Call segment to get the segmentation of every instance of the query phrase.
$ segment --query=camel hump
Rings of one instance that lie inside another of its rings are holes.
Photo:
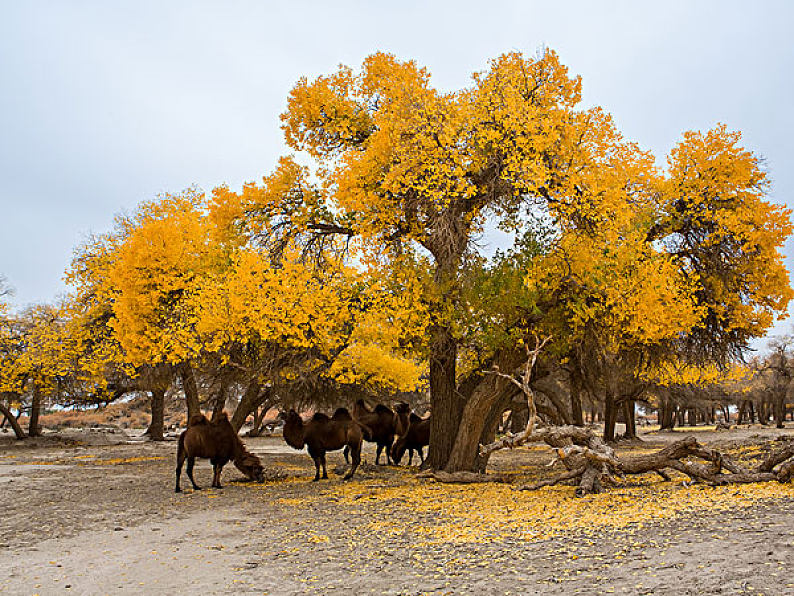
[[[395,406],[394,408],[395,412],[400,413],[408,413],[410,410],[410,406],[408,403],[404,402],[398,402]]]
[[[348,421],[352,420],[352,416],[346,408],[340,406],[334,413],[331,420],[340,421]]]
[[[378,404],[375,408],[373,412],[384,415],[391,415],[394,413],[393,412],[389,407],[382,404]]]
[[[312,420],[318,422],[327,422],[331,419],[325,414],[320,412],[317,412],[312,416]]]
[[[225,420],[229,420],[228,415],[225,410],[222,411],[214,415],[214,419],[217,421]]]
[[[206,424],[210,423],[209,422],[206,417],[202,414],[196,414],[191,417],[188,423],[188,427]]]

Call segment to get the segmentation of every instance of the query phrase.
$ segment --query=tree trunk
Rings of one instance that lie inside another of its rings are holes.
[[[41,436],[41,429],[39,423],[39,419],[41,407],[42,397],[39,385],[34,383],[33,389],[28,434],[32,437]]]
[[[257,407],[270,397],[271,391],[270,387],[262,390],[258,381],[253,380],[248,383],[245,392],[236,409],[232,418],[231,423],[236,432],[239,432],[240,428],[244,425],[247,418]]]
[[[659,406],[658,415],[660,427],[660,430],[672,430],[674,427],[674,407],[672,403],[666,399],[661,399]]]
[[[488,375],[477,385],[465,405],[455,428],[454,441],[447,441],[450,451],[443,469],[448,472],[467,471],[476,471],[479,444],[481,436],[485,427],[487,415],[504,390],[505,381],[494,375]],[[436,406],[432,405],[432,411],[433,415],[431,421],[431,454],[432,450],[434,433],[447,431],[452,427],[441,423],[436,426]],[[430,468],[437,469],[434,465],[430,464]]]
[[[212,409],[212,415],[213,419],[217,419],[218,415],[224,410],[228,391],[228,384],[226,380],[222,378],[218,392],[213,400]]]
[[[518,396],[514,397],[510,404],[511,412],[510,421],[511,419],[510,430],[513,433],[517,433],[522,431],[525,429],[528,422],[529,414],[529,410],[525,400],[523,399],[523,395],[519,394]]]
[[[501,398],[497,400],[486,417],[482,433],[479,440],[480,445],[484,445],[493,442],[496,436],[496,430],[504,412],[511,404],[511,398],[509,393],[503,392]],[[475,471],[481,474],[485,474],[490,454],[482,456],[479,453],[479,445],[475,464]]]
[[[784,428],[785,414],[785,392],[774,402],[774,417],[776,424],[776,428]]]
[[[614,395],[608,390],[605,395],[604,408],[604,423],[603,440],[606,442],[613,442],[615,439],[615,428],[617,416],[617,409],[615,403]]]
[[[430,382],[431,412],[432,411],[429,452],[424,466],[438,470],[446,469],[455,445],[457,441],[462,441],[458,454],[451,468],[465,470],[473,466],[476,452],[476,443],[481,433],[483,422],[482,417],[484,412],[475,405],[466,421],[476,420],[477,428],[468,429],[461,425],[465,404],[457,392],[456,383],[456,373],[457,343],[450,328],[436,324],[431,331]],[[464,434],[458,438],[459,431]]]
[[[572,420],[573,425],[578,426],[584,426],[581,398],[581,383],[578,373],[573,369],[570,375],[570,396]]]
[[[179,365],[178,370],[186,402],[188,421],[195,415],[201,414],[200,404],[198,390],[192,366],[189,362],[184,362]]]
[[[623,404],[623,409],[626,427],[625,436],[628,438],[636,438],[637,436],[636,432],[635,413],[635,402],[632,400],[626,400]]]
[[[17,439],[22,439],[26,436],[24,431],[20,425],[17,419],[10,410],[4,404],[0,403],[0,411],[5,417],[5,418],[10,424],[14,432]]]
[[[160,388],[150,390],[151,396],[151,422],[146,433],[152,441],[164,441],[164,412],[165,390]]]

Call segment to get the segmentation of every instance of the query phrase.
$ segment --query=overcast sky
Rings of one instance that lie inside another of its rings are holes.
[[[162,192],[176,192],[195,183],[206,190],[225,182],[234,189],[269,172],[284,149],[278,118],[290,89],[299,77],[328,73],[341,62],[356,67],[371,52],[383,50],[428,66],[436,86],[450,90],[467,85],[473,71],[486,69],[488,59],[513,49],[533,54],[543,46],[555,49],[572,72],[583,76],[584,105],[600,105],[612,113],[622,132],[662,159],[686,129],[706,130],[719,121],[743,132],[745,145],[764,157],[774,183],[772,200],[794,206],[794,44],[789,33],[794,19],[794,2],[556,2],[401,2],[177,2],[89,2],[0,0],[0,270],[16,290],[15,305],[51,301],[65,289],[61,279],[74,247],[90,233],[110,230],[114,215]],[[794,243],[786,247],[789,270],[794,262]],[[784,321],[775,331],[789,331],[791,324]]]

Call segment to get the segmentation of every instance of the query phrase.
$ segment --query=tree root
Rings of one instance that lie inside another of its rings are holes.
[[[473,472],[461,471],[452,473],[441,471],[428,470],[418,474],[416,478],[421,478],[432,479],[438,482],[447,483],[458,483],[462,484],[475,483],[486,483],[490,482],[503,483],[507,483],[511,482],[510,476],[499,474],[481,474]]]
[[[579,427],[565,426],[538,429],[531,434],[523,433],[506,437],[488,445],[481,446],[480,454],[489,454],[502,448],[512,448],[528,442],[544,442],[555,450],[556,460],[562,462],[567,471],[555,477],[534,484],[521,486],[518,490],[533,490],[567,481],[577,481],[576,496],[601,492],[604,485],[614,484],[614,476],[654,473],[670,481],[667,471],[671,469],[686,474],[693,482],[702,482],[713,486],[768,481],[789,482],[794,474],[794,440],[767,455],[763,462],[753,469],[743,467],[721,452],[703,447],[694,437],[686,437],[650,454],[619,458],[611,448],[589,430]]]

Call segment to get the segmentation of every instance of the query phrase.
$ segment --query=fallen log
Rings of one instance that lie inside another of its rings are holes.
[[[489,454],[500,449],[509,448],[532,442],[544,442],[555,450],[556,460],[562,462],[567,470],[553,478],[519,487],[520,490],[534,490],[564,482],[577,481],[576,495],[580,496],[600,492],[606,484],[613,484],[615,476],[655,473],[669,481],[668,469],[683,473],[693,481],[715,486],[719,485],[774,481],[787,482],[794,476],[794,442],[790,442],[780,448],[773,451],[754,469],[749,469],[735,462],[727,455],[700,445],[694,437],[686,437],[667,446],[654,453],[621,458],[605,443],[590,431],[581,427],[563,426],[536,429],[531,433],[522,433],[505,437],[485,446],[481,446],[480,454]]]

